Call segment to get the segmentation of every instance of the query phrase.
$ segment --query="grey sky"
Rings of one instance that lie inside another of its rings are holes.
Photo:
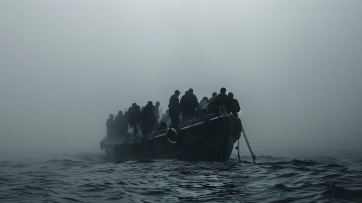
[[[133,1],[95,1],[91,0],[75,1],[24,1],[0,0],[0,152],[6,157],[20,148],[23,153],[50,151],[65,152],[70,150],[80,152],[91,149],[98,150],[98,141],[105,135],[105,122],[107,115],[128,108],[133,101],[143,106],[149,100],[161,102],[161,106],[165,111],[170,96],[176,88],[183,92],[192,86],[199,100],[224,86],[235,94],[241,103],[244,126],[256,153],[267,149],[357,149],[362,143],[360,125],[362,121],[362,38],[362,0],[337,1],[333,0],[266,1]]]

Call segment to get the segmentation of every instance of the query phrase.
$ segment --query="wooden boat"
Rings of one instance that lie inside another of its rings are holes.
[[[196,118],[173,126],[169,128],[157,131],[141,136],[130,136],[126,138],[106,137],[100,142],[100,147],[105,150],[106,154],[114,156],[121,160],[125,160],[134,159],[138,160],[155,159],[172,159],[174,158],[182,160],[195,161],[228,161],[233,149],[235,141],[239,139],[241,135],[241,120],[228,113],[227,115],[225,111],[218,115],[214,114],[204,115],[200,115]]]

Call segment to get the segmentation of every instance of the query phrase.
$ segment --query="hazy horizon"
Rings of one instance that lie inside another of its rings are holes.
[[[199,100],[204,96],[210,97],[212,92],[219,92],[221,86],[232,92],[239,101],[242,109],[240,113],[246,132],[256,155],[269,150],[280,150],[331,151],[342,150],[361,151],[362,95],[362,46],[361,1],[337,1],[333,0],[303,1],[212,1],[92,1],[18,1],[2,0],[0,4],[0,141],[0,152],[5,159],[14,156],[30,156],[41,153],[93,152],[100,153],[99,142],[106,134],[105,123],[108,115],[126,109],[135,101],[141,106],[150,101],[160,101],[162,110],[167,110],[168,100],[176,88],[183,93],[192,87]]]

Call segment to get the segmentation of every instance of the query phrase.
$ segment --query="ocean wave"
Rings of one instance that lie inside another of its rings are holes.
[[[233,159],[229,162],[190,162],[174,160],[147,160],[141,161],[131,160],[117,163],[100,155],[84,154],[79,154],[72,156],[56,157],[48,160],[36,161],[2,161],[0,173],[0,202],[40,202],[44,201],[55,202],[155,202],[186,202],[190,201],[199,202],[211,201],[216,202],[275,202],[291,202],[295,201],[308,202],[355,202],[362,201],[362,171],[355,165],[355,161],[347,162],[341,162],[334,158],[328,159],[327,157],[311,159],[264,156],[260,158],[257,164],[244,160],[240,164],[237,159]]]

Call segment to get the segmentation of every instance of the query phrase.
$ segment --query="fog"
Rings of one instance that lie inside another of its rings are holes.
[[[98,1],[88,0],[42,1],[21,1],[1,0],[0,6],[0,153],[2,158],[34,156],[38,154],[79,153],[100,153],[99,142],[106,134],[105,122],[109,114],[126,109],[134,102],[141,106],[150,101],[160,101],[162,110],[167,110],[168,100],[176,88],[183,94],[191,86],[199,100],[224,86],[239,100],[242,110],[240,116],[255,154],[268,154],[268,150],[336,151],[341,150],[359,150],[361,144],[362,102],[362,39],[362,1],[355,0],[345,1],[323,0],[307,1],[215,1],[211,0],[159,1]]]

